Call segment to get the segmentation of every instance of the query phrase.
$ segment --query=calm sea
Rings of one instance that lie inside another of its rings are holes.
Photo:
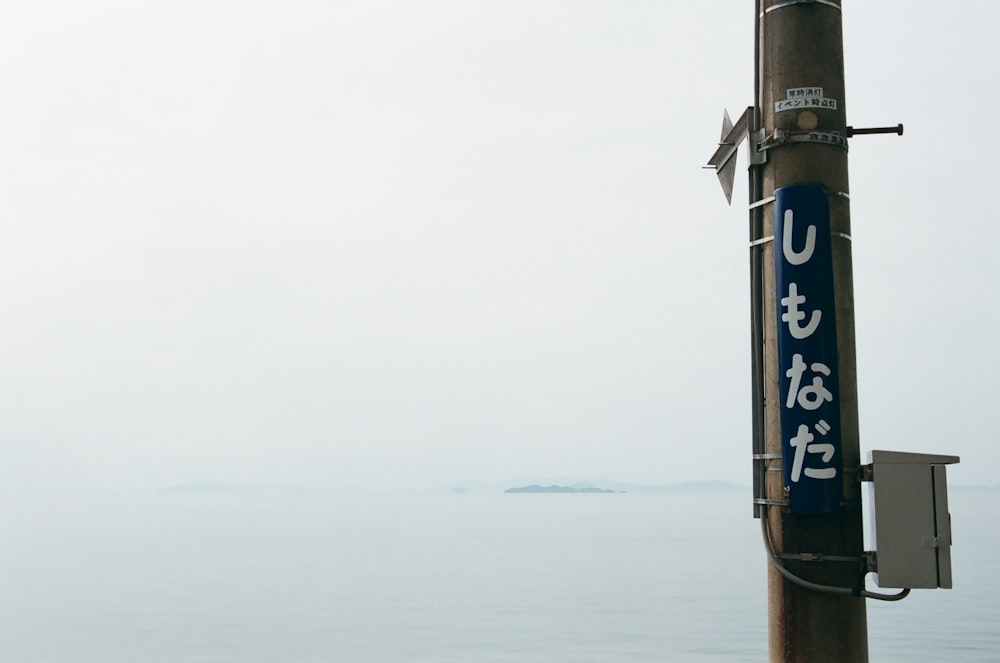
[[[653,494],[510,495],[486,494],[365,497],[310,495],[171,495],[43,500],[5,498],[0,515],[0,660],[15,663],[211,662],[576,661],[766,661],[765,556],[745,492],[677,493]],[[1000,492],[952,490],[954,590],[921,590],[899,603],[868,602],[871,661],[1000,661],[1000,607],[996,559],[1000,536]]]

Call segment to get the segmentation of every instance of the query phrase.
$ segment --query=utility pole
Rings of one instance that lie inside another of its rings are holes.
[[[753,429],[754,505],[768,558],[769,660],[786,663],[865,663],[868,659],[866,599],[900,601],[914,588],[951,588],[951,533],[944,466],[959,462],[958,456],[871,450],[869,464],[862,465],[860,454],[848,169],[848,137],[868,134],[903,133],[903,126],[853,129],[846,122],[841,0],[755,0],[755,101],[734,124],[726,113],[720,142],[707,167],[715,168],[727,199],[731,201],[738,145],[749,140],[749,213]],[[876,550],[863,550],[861,482],[872,484]],[[873,571],[880,586],[902,588],[894,594],[866,590],[865,577]]]
[[[841,0],[815,1],[762,0],[758,16],[760,82],[757,101],[768,159],[759,167],[760,193],[766,194],[797,185],[817,184],[829,210],[829,243],[835,327],[827,329],[835,345],[836,366],[828,366],[836,379],[839,421],[828,421],[832,436],[839,434],[839,461],[835,478],[819,480],[834,485],[840,503],[808,507],[800,514],[789,508],[767,507],[765,515],[774,552],[783,559],[785,568],[796,576],[819,585],[850,588],[864,582],[861,487],[856,469],[861,465],[858,426],[857,385],[846,114]],[[768,565],[769,647],[771,661],[796,662],[863,662],[868,660],[867,624],[865,599],[850,594],[816,591],[791,581]],[[787,501],[788,475],[779,459],[797,431],[782,430],[782,411],[789,399],[778,386],[791,369],[787,357],[779,357],[782,316],[790,314],[788,286],[777,282],[774,252],[782,252],[784,235],[793,235],[793,247],[804,246],[792,227],[777,235],[775,223],[789,219],[787,210],[782,220],[775,214],[762,213],[761,238],[771,236],[775,240],[759,244],[763,269],[764,379],[763,402],[765,487],[767,500]],[[816,313],[808,300],[802,304],[804,322]],[[786,555],[801,555],[810,561],[796,561]],[[762,206],[761,211],[774,208],[778,200]]]
[[[847,139],[841,0],[761,0],[758,13],[759,67],[758,105],[767,159],[759,168],[760,192],[766,197],[782,188],[818,184],[829,209],[829,240],[833,303],[834,327],[827,330],[835,345],[836,366],[827,367],[837,380],[836,390],[839,421],[828,421],[832,436],[839,436],[839,461],[835,478],[819,480],[834,485],[840,504],[826,504],[797,513],[791,508],[766,507],[767,526],[775,554],[784,561],[784,568],[802,579],[824,586],[851,588],[863,582],[861,488],[856,468],[860,466]],[[863,662],[868,660],[866,600],[850,594],[816,591],[790,581],[769,564],[768,583],[770,661],[795,662]],[[797,431],[782,430],[782,411],[789,399],[778,387],[791,369],[787,357],[779,357],[778,343],[782,314],[789,314],[789,289],[776,279],[775,252],[782,252],[784,234],[793,234],[794,227],[778,236],[773,201],[761,206],[760,234],[754,241],[770,236],[774,241],[760,243],[762,274],[764,459],[766,499],[782,502],[788,500],[788,471],[782,472],[781,455]],[[815,309],[799,283],[799,295],[806,295],[801,316],[807,323]],[[793,246],[803,246],[798,233],[794,233]],[[801,562],[788,555],[801,555]]]
[[[760,518],[768,557],[769,652],[772,662],[867,662],[868,656],[864,578],[868,570],[863,549],[849,196],[841,0],[755,0],[755,102],[734,125],[726,114],[720,146],[708,165],[716,169],[727,197],[731,199],[736,147],[746,138],[750,139],[749,194],[755,517]]]

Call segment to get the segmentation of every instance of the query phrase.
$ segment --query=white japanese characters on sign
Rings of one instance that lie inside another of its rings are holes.
[[[836,480],[840,474],[839,414],[836,339],[829,216],[824,189],[819,185],[800,185],[776,190],[778,201],[775,218],[776,253],[776,285],[778,289],[778,347],[784,468],[791,509],[796,512],[829,512],[839,509],[842,488]],[[822,94],[822,88],[799,88],[794,96],[805,99]]]

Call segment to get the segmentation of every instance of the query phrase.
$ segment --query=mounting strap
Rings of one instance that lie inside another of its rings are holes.
[[[758,152],[793,143],[814,143],[825,144],[839,147],[848,150],[848,139],[838,131],[820,131],[816,130],[806,131],[794,131],[779,129],[775,129],[774,134],[755,144]]]
[[[867,555],[851,556],[831,555],[820,553],[781,553],[776,555],[781,559],[808,562],[836,562],[867,563]]]
[[[804,4],[819,4],[829,6],[841,11],[841,6],[829,0],[785,0],[787,1],[773,5],[760,13],[761,17],[773,11],[795,5]]]

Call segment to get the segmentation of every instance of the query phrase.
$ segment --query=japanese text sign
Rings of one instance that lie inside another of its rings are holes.
[[[775,101],[775,113],[791,110],[822,109],[837,110],[837,100],[824,97],[824,91],[822,87],[813,86],[788,89],[786,99]]]
[[[829,206],[823,185],[808,184],[781,188],[775,191],[775,280],[777,292],[777,334],[780,422],[785,483],[791,512],[819,513],[839,511],[842,497],[842,470],[838,363]]]

